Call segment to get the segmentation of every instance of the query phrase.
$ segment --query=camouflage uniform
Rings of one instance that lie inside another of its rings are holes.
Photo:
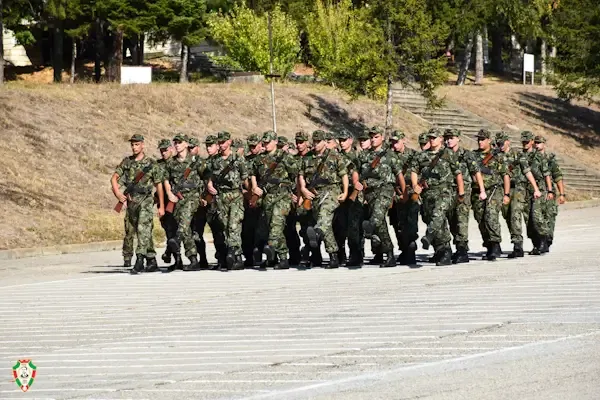
[[[558,188],[554,187],[555,199],[552,201],[547,201],[547,215],[549,228],[548,241],[548,245],[551,245],[553,241],[556,220],[558,213],[558,202],[557,204]],[[547,159],[553,182],[556,183],[563,180],[563,174],[561,169],[557,161],[554,153],[549,153],[551,154],[547,154]]]
[[[265,153],[254,159],[252,166],[252,175],[256,177],[257,184],[263,190],[262,203],[264,213],[265,223],[268,227],[268,246],[273,249],[280,261],[279,265],[285,267],[287,262],[288,250],[285,233],[286,225],[289,221],[287,219],[292,209],[291,195],[295,188],[296,177],[298,173],[298,165],[293,156],[281,149],[278,149],[271,154]],[[274,132],[267,132],[262,136],[263,143],[278,139]],[[267,248],[267,255],[270,261],[274,261],[274,254],[270,256]],[[270,166],[275,163],[275,168],[270,174]]]
[[[426,234],[422,239],[423,247],[427,249],[431,243],[435,250],[435,258],[440,266],[451,263],[451,250],[450,245],[451,237],[448,225],[448,213],[453,204],[456,195],[453,183],[456,177],[462,173],[458,162],[453,152],[449,149],[441,148],[437,151],[427,150],[420,153],[416,156],[412,164],[411,171],[419,175],[419,179],[424,188],[421,194],[422,204],[422,217],[427,226]],[[428,137],[440,137],[442,132],[434,128],[428,131]]]
[[[172,250],[174,254],[179,254],[179,245],[183,241],[186,256],[192,260],[195,260],[197,256],[197,249],[192,230],[192,220],[199,206],[200,194],[203,188],[203,176],[205,171],[205,167],[204,163],[188,153],[184,161],[179,161],[177,157],[173,157],[167,161],[166,166],[167,173],[166,177],[171,186],[171,190],[173,194],[181,193],[183,198],[176,203],[173,215],[177,223],[177,232],[175,238],[169,241],[169,246]],[[173,141],[185,141],[188,139],[183,136],[178,135],[173,138]],[[186,169],[190,170],[187,179],[183,179]]]
[[[262,210],[262,199],[259,198],[255,207],[250,207],[249,200],[252,194],[248,194],[244,202],[244,216],[242,224],[242,249],[247,266],[254,266],[253,257],[253,252],[256,247],[262,249],[268,240],[268,229],[259,227],[259,222],[262,222],[261,218]],[[247,153],[245,157],[247,165],[247,170],[251,173],[254,161],[263,154],[257,154]],[[247,137],[247,143],[249,146],[255,146],[260,143],[261,139],[256,133]]]
[[[177,223],[171,213],[166,213],[160,218],[160,222],[165,234],[167,240],[174,238],[177,232]],[[161,175],[161,182],[167,181],[167,172],[166,168],[167,160],[160,158],[162,159],[157,160],[157,166]],[[168,149],[171,145],[171,141],[168,139],[164,139],[159,142],[159,150]],[[168,246],[162,259],[166,262],[170,262],[171,254],[170,248]],[[163,204],[166,205],[169,201],[165,189]],[[155,203],[158,205],[158,198]]]
[[[131,262],[134,252],[134,239],[137,235],[137,245],[135,252],[139,258],[154,259],[156,255],[152,238],[153,226],[153,208],[154,204],[153,191],[154,186],[161,182],[162,174],[154,159],[146,156],[137,162],[134,155],[123,159],[114,171],[121,179],[125,187],[132,186],[128,194],[127,208],[124,222],[125,234],[122,251],[125,262]],[[144,171],[144,176],[138,183],[134,184],[135,177],[140,171]],[[143,141],[143,135],[134,135],[129,141]]]
[[[232,148],[232,152],[225,160],[221,155],[208,160],[208,167],[213,185],[218,193],[215,198],[218,217],[224,229],[228,253],[235,257],[236,268],[240,268],[242,250],[241,247],[241,225],[244,213],[243,200],[241,189],[242,182],[248,178],[248,174],[244,158],[234,153]],[[230,139],[230,134],[227,132],[219,132],[218,141],[225,141]],[[231,168],[223,177],[221,173],[231,164]]]
[[[298,222],[298,217],[293,204],[291,212],[287,215],[284,230],[284,234],[289,253],[290,263],[297,266],[300,262],[300,238],[295,224]],[[283,149],[286,145],[290,149],[295,147],[294,143],[289,142],[287,138],[283,136],[277,136],[278,143],[276,148]]]
[[[343,176],[347,175],[347,163],[337,151],[326,149],[321,155],[317,154],[312,157],[304,158],[299,174],[305,178],[307,189],[310,185],[317,193],[315,197],[312,201],[312,212],[316,222],[315,229],[319,237],[318,242],[322,238],[325,244],[325,249],[329,253],[331,258],[337,262],[337,254],[338,248],[333,231],[333,219],[335,211],[339,204],[337,198],[341,192],[340,189]],[[313,134],[313,140],[328,140],[332,137],[329,133],[321,131],[315,131]],[[312,182],[316,173],[319,173],[319,183]],[[310,242],[310,227],[306,232]],[[320,247],[311,242],[311,247]]]
[[[473,152],[480,168],[487,197],[485,201],[479,200],[479,190],[474,190],[472,194],[472,204],[474,217],[478,223],[484,244],[488,251],[486,255],[488,260],[493,260],[501,254],[498,247],[501,240],[501,230],[499,218],[503,204],[504,192],[503,180],[504,176],[508,174],[508,168],[501,153],[492,147],[491,151],[493,155],[487,165],[483,165],[483,161],[490,153],[477,150]],[[477,134],[477,138],[492,139],[490,130],[483,129]]]

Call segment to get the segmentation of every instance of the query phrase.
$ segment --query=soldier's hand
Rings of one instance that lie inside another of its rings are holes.
[[[364,188],[364,187],[358,180],[355,184],[354,182],[354,189],[358,191],[362,191]]]
[[[302,192],[302,194],[306,199],[313,200],[315,196],[315,194],[310,191],[306,189],[303,189]]]
[[[177,203],[179,200],[179,198],[172,193],[169,193],[168,196],[169,201],[173,203]]]
[[[165,211],[164,207],[160,207],[159,209],[158,207],[158,214],[161,219],[165,214]]]
[[[291,195],[291,199],[293,203],[297,203],[298,201],[298,196],[296,194],[292,193]]]
[[[200,206],[202,207],[206,207],[208,203],[207,202],[207,201],[201,198],[200,201]]]
[[[558,199],[558,203],[561,204],[561,205],[566,203],[566,199],[565,195],[560,195]]]
[[[260,197],[263,195],[263,190],[259,187],[254,187],[252,190],[253,193]]]
[[[127,201],[127,197],[121,192],[118,192],[116,195],[116,196],[119,201],[119,202],[124,203]]]
[[[554,200],[554,194],[552,193],[548,193],[547,198],[548,201],[550,201]]]
[[[417,184],[413,189],[416,194],[420,195],[422,192],[423,188],[419,185]]]
[[[208,182],[210,183],[207,185],[208,192],[213,195],[217,195],[218,193],[218,192],[214,187],[212,184],[212,182]]]
[[[459,194],[458,195],[458,199],[459,203],[464,203],[465,199],[465,193],[461,194],[463,195]]]
[[[510,202],[510,197],[506,196],[504,196],[503,199],[503,203],[504,205],[508,205]]]
[[[344,202],[346,199],[348,195],[346,194],[348,193],[344,193],[340,194],[337,198],[338,201],[340,202]]]
[[[542,195],[540,191],[538,190],[534,192],[534,199],[537,199],[541,197]]]
[[[487,194],[484,190],[483,192],[480,192],[479,198],[481,201],[485,201],[487,198]]]

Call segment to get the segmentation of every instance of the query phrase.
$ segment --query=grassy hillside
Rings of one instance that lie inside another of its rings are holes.
[[[271,129],[269,90],[267,85],[190,84],[154,84],[150,86],[131,86],[82,84],[72,85],[47,85],[29,82],[14,82],[0,90],[0,153],[2,169],[0,176],[0,199],[4,205],[0,210],[0,249],[117,239],[122,238],[122,217],[112,211],[115,201],[110,191],[109,178],[118,162],[129,153],[128,139],[134,132],[146,135],[148,152],[157,156],[156,144],[161,137],[172,137],[177,130],[201,138],[208,133],[226,129],[239,137]],[[352,102],[334,89],[317,86],[288,84],[277,86],[278,132],[291,137],[298,129],[310,130],[339,126],[354,127],[384,123],[384,108],[382,104],[363,99]],[[398,110],[395,125],[413,136],[425,128],[419,120]]]

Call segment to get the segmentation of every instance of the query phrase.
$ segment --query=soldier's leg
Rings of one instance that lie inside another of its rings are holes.
[[[483,242],[483,247],[488,247],[489,237],[486,230],[485,225],[485,220],[484,216],[486,205],[487,200],[483,201],[479,199],[479,194],[476,190],[472,191],[471,200],[471,205],[473,213],[474,219],[476,220]],[[491,191],[487,194],[490,195]]]
[[[207,210],[207,223],[209,226],[213,238],[213,242],[215,249],[215,257],[219,265],[225,265],[225,257],[227,252],[225,236],[224,229],[221,220],[218,218],[216,208]]]
[[[229,192],[222,194],[219,203],[219,213],[221,214],[222,209],[224,216],[221,220],[224,221],[225,234],[228,251],[228,257],[231,257],[229,264],[237,269],[244,266],[241,257],[242,252],[241,245],[241,223],[243,219],[243,197],[241,193],[237,192]]]
[[[453,195],[450,191],[439,191],[428,193],[428,197],[433,197],[431,216],[431,220],[427,230],[432,238],[432,244],[435,250],[437,265],[448,265],[452,263],[451,256],[452,254],[450,244],[452,239],[448,225],[447,218],[448,212],[454,200]]]
[[[549,230],[548,237],[548,245],[550,246],[553,242],[554,232],[555,230],[556,220],[558,213],[558,204],[556,200],[551,200],[553,201],[548,201],[548,226]]]
[[[452,262],[458,263],[469,262],[468,253],[469,247],[468,243],[469,239],[469,225],[471,205],[471,187],[465,187],[465,197],[463,202],[458,202],[458,197],[455,209],[456,215],[456,230],[454,234],[454,241],[456,248],[456,254]]]
[[[346,239],[348,235],[349,209],[351,200],[348,200],[343,203],[339,205],[335,212],[333,223],[333,231],[338,248],[338,257],[342,265],[346,262],[346,256],[345,247]]]
[[[492,261],[501,256],[500,244],[502,240],[501,236],[500,215],[504,197],[501,188],[498,188],[491,193],[486,201],[486,204],[484,212],[484,227],[488,241],[488,252],[485,257],[489,260]]]
[[[542,191],[542,197],[538,199],[534,199],[532,203],[531,216],[532,222],[532,226],[536,240],[540,253],[543,253],[547,252],[547,239],[549,236],[549,228],[545,210],[546,204],[546,193]]]
[[[153,240],[152,236],[153,230],[153,197],[149,197],[142,201],[139,206],[139,211],[137,221],[137,228],[136,226],[138,240],[136,250],[136,254],[142,255],[148,258],[154,258],[156,254],[153,245]]]
[[[361,236],[363,214],[364,210],[362,204],[357,201],[348,200],[345,202],[349,202],[348,208],[347,229],[347,236],[348,246],[350,250],[349,257],[349,265],[360,265],[363,261],[363,242]]]
[[[174,214],[178,226],[175,240],[176,244],[183,243],[185,254],[188,258],[197,257],[197,250],[192,231],[191,225],[193,217],[199,205],[199,197],[189,194],[182,200],[177,203]]]
[[[338,261],[338,246],[333,231],[333,216],[338,205],[337,198],[337,194],[332,193],[328,196],[323,198],[317,197],[313,203],[313,210],[316,216],[316,221],[315,230],[323,237],[319,237],[324,241],[326,251],[330,257],[330,266],[334,267],[339,266]],[[310,238],[310,232],[308,232],[309,236]]]
[[[288,194],[284,196],[278,195],[273,195],[274,198],[271,202],[271,211],[269,214],[270,220],[268,240],[268,244],[275,252],[279,260],[278,268],[285,268],[289,267],[287,242],[285,237],[286,221],[291,209],[291,205]]]
[[[207,212],[206,207],[199,207],[194,216],[192,223],[192,229],[194,238],[199,256],[201,266],[204,268],[208,268],[208,264],[206,252],[206,242],[204,238],[204,232],[207,222]]]
[[[298,265],[300,262],[300,238],[298,234],[296,223],[297,223],[297,216],[294,209],[289,201],[288,202],[290,205],[290,210],[286,218],[285,225],[285,237],[289,255],[289,258],[291,265]]]
[[[136,232],[137,220],[137,212],[134,207],[129,206],[126,208],[126,212],[124,220],[124,237],[123,242],[122,253],[124,261],[124,267],[128,268],[130,266],[134,253],[134,240]]]
[[[402,250],[401,229],[399,222],[399,209],[401,205],[399,201],[393,201],[390,209],[389,207],[388,214],[389,222],[393,229],[400,251]]]
[[[370,193],[367,198],[370,208],[371,213],[367,224],[365,224],[365,228],[373,229],[372,242],[380,242],[380,248],[382,253],[387,254],[388,258],[386,262],[386,266],[391,266],[395,265],[395,259],[393,255],[393,244],[389,232],[386,218],[393,196],[393,188],[383,188],[374,193]]]

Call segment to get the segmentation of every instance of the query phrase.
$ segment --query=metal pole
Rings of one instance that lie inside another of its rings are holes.
[[[273,58],[272,35],[271,10],[268,13],[268,28],[270,59],[270,73],[271,77],[270,79],[271,101],[272,115],[273,131],[277,132],[276,118],[275,99],[274,86],[273,67]]]

